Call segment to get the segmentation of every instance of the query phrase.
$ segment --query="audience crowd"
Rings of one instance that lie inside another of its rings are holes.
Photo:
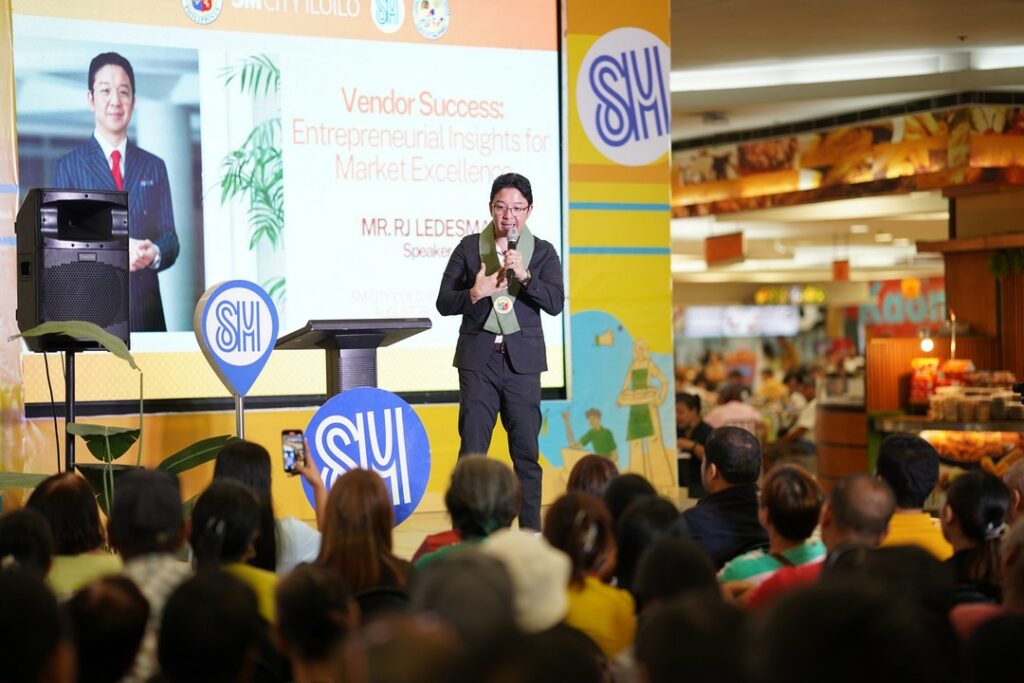
[[[569,475],[567,491],[547,509],[541,534],[514,529],[521,496],[518,479],[505,464],[478,454],[458,460],[445,499],[453,530],[428,536],[411,562],[394,554],[393,510],[384,481],[371,470],[350,470],[327,491],[310,465],[301,472],[314,488],[317,528],[276,516],[270,493],[270,457],[259,444],[235,441],[219,455],[214,480],[187,510],[175,475],[143,468],[121,475],[105,525],[89,486],[75,474],[57,474],[36,487],[25,507],[0,517],[0,683],[151,681],[155,683],[449,683],[650,683],[901,682],[967,683],[1014,678],[1016,643],[1024,639],[1024,470],[1010,469],[1003,481],[978,469],[953,478],[934,518],[924,506],[938,479],[938,454],[919,436],[891,435],[881,444],[875,472],[848,475],[826,493],[811,472],[796,463],[764,467],[759,440],[748,429],[729,424],[709,432],[698,450],[699,476],[706,495],[684,512],[636,473],[621,473],[604,456],[583,457]]]

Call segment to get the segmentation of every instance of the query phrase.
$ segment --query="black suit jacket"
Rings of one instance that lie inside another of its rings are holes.
[[[496,335],[483,329],[492,308],[492,299],[488,297],[471,304],[470,293],[480,268],[479,233],[464,237],[452,254],[443,274],[436,302],[437,311],[443,315],[463,315],[453,365],[461,369],[483,370],[493,350]],[[505,336],[507,352],[513,368],[517,373],[538,373],[547,369],[545,343],[541,326],[540,311],[555,315],[563,311],[564,287],[559,258],[552,244],[535,236],[535,249],[527,268],[533,276],[527,288],[521,289],[514,302],[514,308],[521,332]]]
[[[768,544],[767,532],[761,527],[758,518],[757,484],[750,483],[737,485],[710,495],[700,500],[697,505],[681,513],[681,520],[688,529],[690,538],[710,555],[719,570],[728,561],[748,550]]]

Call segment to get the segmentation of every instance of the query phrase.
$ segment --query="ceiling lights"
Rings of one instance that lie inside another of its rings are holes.
[[[670,79],[672,92],[692,92],[733,89],[743,89],[790,85],[882,79],[948,73],[970,70],[979,71],[1023,67],[1024,63],[1024,48],[1018,47],[978,48],[967,50],[939,50],[923,52],[867,53],[810,59],[720,65],[712,68],[673,70]]]

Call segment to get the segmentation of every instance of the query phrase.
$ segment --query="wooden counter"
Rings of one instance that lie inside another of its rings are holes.
[[[835,482],[844,476],[853,472],[868,472],[868,458],[867,435],[868,429],[867,414],[864,405],[822,405],[817,406],[815,427],[817,476],[826,492],[830,492]]]

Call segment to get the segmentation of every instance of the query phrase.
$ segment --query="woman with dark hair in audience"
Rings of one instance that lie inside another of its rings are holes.
[[[92,489],[84,479],[73,473],[63,473],[49,477],[34,490],[26,503],[27,508],[39,512],[47,521],[53,535],[55,555],[47,580],[59,598],[69,597],[75,591],[96,578],[117,573],[122,569],[121,558],[104,551],[105,537],[100,523],[98,506]]]
[[[955,573],[957,603],[976,602],[999,603],[1002,595],[1002,578],[1000,568],[1000,541],[1006,526],[1005,521],[1011,498],[1009,490],[1000,479],[982,470],[976,470],[960,475],[952,481],[947,492],[946,503],[940,514],[943,535],[953,546],[954,554],[947,562]]]
[[[274,593],[278,582],[276,573],[246,563],[255,554],[260,528],[262,506],[255,493],[247,486],[236,481],[223,480],[213,482],[198,498],[194,506],[190,539],[197,570],[220,567],[238,578],[256,593],[261,616],[269,623],[275,623]]]
[[[293,683],[313,683],[331,681],[337,677],[337,668],[343,642],[348,635],[356,630],[359,620],[358,610],[350,592],[340,577],[329,569],[309,564],[300,564],[279,582],[276,594],[277,620],[275,631],[277,647],[290,659],[293,673]]]
[[[598,644],[605,656],[611,659],[630,645],[636,630],[635,603],[628,591],[610,586],[603,582],[602,576],[610,576],[616,561],[616,546],[610,514],[602,500],[594,496],[578,492],[570,492],[558,499],[549,509],[545,518],[543,534],[551,545],[567,554],[572,564],[572,568],[568,590],[569,610],[564,623],[583,632]]]
[[[640,557],[648,547],[656,541],[670,534],[670,530],[679,518],[679,512],[673,503],[664,498],[656,496],[647,496],[639,499],[630,504],[622,514],[616,526],[617,560],[614,574],[616,586],[633,592],[635,570]]]
[[[631,503],[640,498],[650,496],[656,496],[657,492],[653,485],[642,476],[634,473],[625,473],[613,478],[607,485],[602,498],[610,514],[614,526],[624,511]]]
[[[256,543],[256,554],[248,563],[259,568],[284,574],[300,562],[311,562],[316,558],[320,545],[320,533],[302,521],[291,517],[275,519],[272,492],[271,459],[269,452],[259,444],[243,440],[234,440],[224,446],[218,454],[214,471],[214,480],[227,479],[238,481],[250,487],[257,495],[261,505],[260,518],[260,533]],[[297,463],[300,473],[312,486],[316,500],[317,517],[319,521],[322,503],[326,498],[326,490],[309,457]]]
[[[610,481],[619,475],[618,468],[613,460],[603,455],[589,454],[580,459],[573,467],[569,473],[566,491],[578,491],[601,497]]]
[[[28,508],[11,511],[0,517],[0,570],[14,568],[33,574],[41,580],[45,580],[51,566],[54,552],[54,542],[52,533],[46,520],[40,513]]]
[[[418,567],[459,548],[466,543],[477,543],[498,529],[510,527],[519,511],[521,502],[521,485],[515,473],[505,464],[482,455],[463,455],[452,472],[451,482],[445,496],[445,504],[451,517],[453,530],[426,537],[413,559]]]
[[[329,493],[323,524],[323,538],[317,564],[336,571],[359,600],[359,593],[375,589],[398,589],[404,592],[413,565],[394,556],[392,534],[394,511],[383,479],[373,471],[354,468],[338,478]]]
[[[108,576],[92,582],[80,590],[63,605],[64,616],[68,619],[77,649],[78,680],[84,683],[116,683],[129,673],[143,639],[150,611],[149,603],[134,582],[126,576]]]
[[[701,498],[707,495],[702,482],[700,470],[700,462],[704,455],[704,446],[713,428],[701,419],[701,400],[699,396],[689,393],[677,393],[675,406],[677,426],[677,450],[688,457],[679,457],[678,470],[679,487],[687,486],[690,498]]]
[[[810,538],[818,523],[824,495],[820,485],[804,467],[790,464],[775,467],[763,478],[758,513],[759,524],[769,533],[769,551],[752,550],[725,563],[719,577],[722,582],[743,581],[757,587],[784,566],[798,566],[822,560],[825,554],[823,543]]]

